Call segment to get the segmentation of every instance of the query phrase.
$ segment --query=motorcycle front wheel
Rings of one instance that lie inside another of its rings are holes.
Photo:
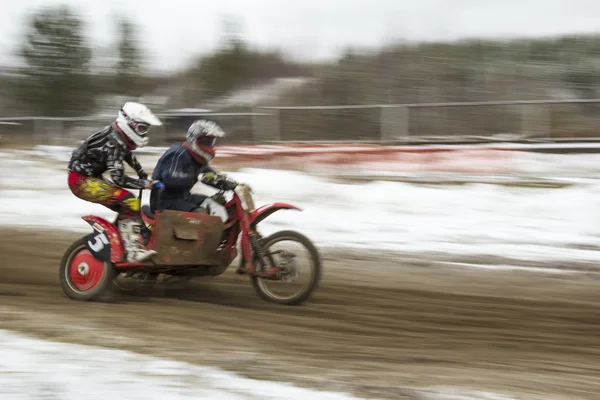
[[[309,298],[317,287],[322,276],[322,261],[316,246],[306,236],[294,231],[280,231],[261,239],[262,246],[265,257],[267,268],[276,266],[281,268],[280,279],[276,280],[259,277],[251,277],[252,284],[258,295],[263,299],[272,303],[284,305],[299,305]],[[297,285],[299,289],[291,294],[282,294],[269,287],[273,285],[291,286],[296,283],[303,271],[301,262],[299,261],[297,252],[288,250],[274,250],[273,247],[277,244],[286,241],[292,242],[298,245],[308,253],[310,276],[306,283]]]

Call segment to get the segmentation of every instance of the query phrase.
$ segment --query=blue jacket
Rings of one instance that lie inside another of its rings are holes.
[[[159,201],[158,196],[160,192],[156,189],[151,190],[150,204],[152,209],[154,210],[163,208],[161,203],[183,199],[189,196],[192,188],[197,184],[200,175],[209,172],[216,172],[208,164],[202,165],[196,162],[192,156],[182,144],[173,144],[159,159],[152,175],[152,180],[160,180],[165,186]]]

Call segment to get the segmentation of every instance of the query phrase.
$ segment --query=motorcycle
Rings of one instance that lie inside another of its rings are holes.
[[[61,261],[59,277],[62,289],[67,296],[74,300],[89,301],[97,300],[117,284],[117,276],[155,278],[159,275],[187,280],[201,276],[217,276],[223,274],[238,255],[238,246],[240,259],[236,274],[249,276],[253,287],[260,297],[269,302],[285,305],[297,305],[303,303],[317,288],[321,275],[322,263],[318,250],[310,239],[296,231],[286,230],[263,237],[257,230],[258,224],[279,210],[302,210],[294,205],[279,202],[255,208],[251,189],[246,185],[240,184],[230,191],[232,195],[229,201],[224,200],[225,190],[220,190],[210,198],[223,206],[227,212],[227,220],[200,210],[189,212],[166,210],[153,212],[148,205],[141,206],[141,214],[146,226],[140,240],[144,248],[158,251],[148,262],[132,263],[126,261],[123,243],[117,225],[117,219],[112,223],[98,216],[90,215],[81,217],[94,231],[78,239],[66,250]],[[273,245],[286,240],[297,242],[309,252],[311,275],[307,284],[301,286],[299,291],[290,295],[277,294],[267,286],[272,282],[291,284],[296,282],[301,270],[296,253],[284,250],[272,251]],[[142,193],[140,189],[138,197],[141,205]]]

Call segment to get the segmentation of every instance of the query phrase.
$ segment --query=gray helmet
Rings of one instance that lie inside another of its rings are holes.
[[[187,133],[186,143],[187,147],[198,161],[210,162],[214,158],[215,154],[214,147],[218,138],[225,135],[224,131],[216,122],[205,119],[201,119],[193,122],[190,126]]]

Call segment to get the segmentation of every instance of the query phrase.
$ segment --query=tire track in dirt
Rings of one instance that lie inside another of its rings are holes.
[[[167,293],[159,289],[148,288],[143,295],[117,295],[107,302],[87,303],[73,301],[65,297],[58,284],[58,264],[63,251],[79,235],[75,233],[50,234],[46,231],[2,229],[0,233],[0,328],[21,331],[56,340],[109,346],[225,368],[254,378],[289,381],[309,387],[353,392],[359,395],[395,399],[424,399],[420,388],[432,386],[453,386],[517,395],[524,399],[594,399],[600,390],[600,366],[598,291],[600,283],[596,275],[564,275],[442,267],[427,263],[401,264],[389,258],[371,257],[339,259],[339,253],[324,252],[324,276],[317,293],[302,307],[288,307],[269,304],[258,298],[246,279],[233,279],[232,268],[219,278],[199,278],[181,292]]]

